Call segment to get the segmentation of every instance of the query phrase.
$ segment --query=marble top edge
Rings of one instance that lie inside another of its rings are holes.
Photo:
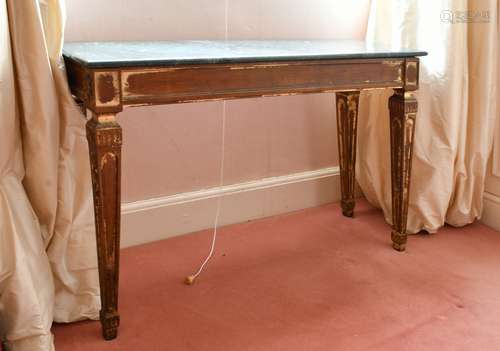
[[[422,56],[428,55],[425,51],[403,48],[389,48],[383,45],[375,44],[368,44],[362,41],[345,40],[203,40],[179,40],[175,41],[144,41],[72,42],[64,43],[63,55],[87,67],[94,68],[103,68],[145,66],[172,66],[186,64],[239,63],[296,60],[351,59],[370,58],[398,58]]]

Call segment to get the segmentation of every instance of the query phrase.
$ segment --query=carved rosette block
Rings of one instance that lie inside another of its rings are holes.
[[[90,157],[94,198],[95,219],[98,254],[99,278],[101,290],[101,306],[100,317],[104,339],[108,340],[116,338],[119,324],[118,305],[119,252],[120,242],[120,191],[122,131],[113,114],[103,114],[101,115],[94,115],[92,119],[88,121],[86,126]]]
[[[391,236],[393,244],[393,248],[399,251],[404,251],[407,240],[407,235],[406,231],[408,210],[411,170],[415,122],[417,111],[417,101],[411,92],[400,89],[395,89],[395,94],[389,98],[390,122],[391,146],[391,167],[392,171],[391,175],[392,185],[392,214],[393,226]]]
[[[352,217],[354,212],[355,202],[354,198],[355,192],[355,170],[356,154],[357,132],[357,125],[359,98],[359,91],[351,91],[347,92],[337,92],[336,95],[338,143],[340,170],[341,182],[341,204],[343,216]]]

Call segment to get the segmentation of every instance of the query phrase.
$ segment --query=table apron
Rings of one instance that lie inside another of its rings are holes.
[[[370,88],[395,88],[404,86],[403,77],[404,60],[381,60],[375,61],[364,60],[357,62],[348,62],[336,61],[328,62],[270,63],[189,66],[166,68],[142,68],[121,70],[121,93],[123,105],[138,105],[163,104],[237,98],[300,94],[341,90],[358,90]]]

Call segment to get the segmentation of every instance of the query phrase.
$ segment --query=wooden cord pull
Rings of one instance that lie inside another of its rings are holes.
[[[196,276],[190,275],[192,276],[187,276],[184,281],[185,284],[188,285],[192,285],[194,283],[195,277]]]

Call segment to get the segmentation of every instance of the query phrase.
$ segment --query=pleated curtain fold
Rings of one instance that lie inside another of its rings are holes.
[[[428,1],[372,0],[366,41],[384,43],[396,49],[401,46],[414,47],[427,51],[429,55],[420,59],[420,87],[417,95],[419,104],[416,125],[408,222],[408,232],[415,233],[420,231],[435,232],[446,223],[455,226],[463,226],[480,217],[488,160],[491,152],[498,111],[498,48],[499,42],[498,17],[499,6],[497,0],[464,0]],[[382,208],[387,222],[391,222],[391,205],[389,119],[387,101],[392,92],[376,90],[361,95],[358,132],[358,152],[357,179],[366,198],[373,204]]]
[[[73,102],[68,88],[61,56],[64,27],[64,2],[57,0],[38,1],[34,0],[0,0],[0,31],[1,35],[0,68],[0,252],[0,337],[6,340],[10,350],[50,350],[54,348],[50,329],[53,321],[65,322],[98,317],[99,295],[89,166],[84,124],[85,120]]]

